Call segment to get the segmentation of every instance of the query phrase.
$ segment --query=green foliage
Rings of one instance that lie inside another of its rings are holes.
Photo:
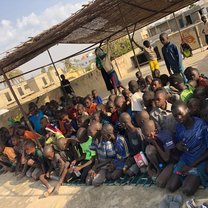
[[[41,73],[46,73],[46,68],[44,67],[41,68]]]
[[[129,39],[126,37],[121,38],[116,40],[111,43],[110,42],[110,46],[111,54],[112,58],[116,58],[121,56],[131,51],[132,49],[131,50],[131,45]],[[103,45],[103,49],[106,53],[107,48],[106,44],[104,47]]]
[[[10,80],[10,81],[12,85],[14,85],[24,81],[24,77],[22,76],[18,76],[22,74],[23,74],[22,70],[21,70],[17,68],[15,69],[14,69],[6,73],[7,77],[12,80]],[[6,82],[3,81],[5,81],[3,76],[0,76],[0,81],[3,82],[5,83],[3,83],[5,87],[7,86]],[[17,76],[19,77],[16,77]]]

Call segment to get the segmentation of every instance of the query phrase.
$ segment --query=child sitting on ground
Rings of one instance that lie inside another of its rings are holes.
[[[207,124],[208,126],[208,100],[204,100],[201,106],[201,110],[200,114],[202,119],[204,119],[204,120]]]
[[[202,103],[203,101],[208,99],[208,90],[204,87],[197,87],[194,92],[194,97],[197,98],[198,98]]]
[[[201,101],[199,99],[195,98],[191,98],[188,102],[187,105],[189,109],[191,117],[192,116],[200,117],[200,109]]]
[[[139,85],[138,85],[137,81],[133,80],[132,80],[128,83],[129,89],[130,90],[132,94],[131,99],[131,108],[132,112],[136,112],[135,113],[142,111],[143,107],[142,94],[140,91]]]
[[[167,93],[165,89],[160,89],[155,92],[155,96],[154,100],[155,104],[155,108],[150,112],[150,116],[154,121],[156,125],[158,130],[168,130],[173,133],[175,132],[175,126],[176,124],[174,118],[172,114],[171,108],[171,104],[167,101],[168,98]]]
[[[152,81],[153,79],[151,75],[147,75],[145,78],[146,84],[147,85],[146,90],[150,90],[150,85],[151,87]]]
[[[96,110],[96,103],[93,103],[90,97],[85,97],[84,102],[86,108],[86,112],[90,115],[92,115]]]
[[[154,78],[151,84],[151,88],[153,92],[154,92],[159,89],[162,88],[162,83],[160,79],[158,78]]]
[[[0,166],[2,166],[3,170],[6,171],[11,171],[11,172],[15,170],[16,164],[16,155],[14,149],[11,147],[6,147],[1,141],[0,143]]]
[[[204,78],[205,77],[200,76],[198,69],[192,67],[188,67],[184,72],[185,75],[188,80],[189,81],[193,80],[197,82],[197,86],[205,87],[208,88],[208,79]]]
[[[52,145],[46,145],[43,152],[45,157],[50,161],[49,164],[49,168],[46,173],[42,174],[39,179],[40,180],[42,184],[46,186],[47,190],[44,194],[45,197],[49,196],[54,190],[54,187],[49,184],[48,179],[53,179],[55,178],[59,180],[59,183],[62,183],[66,175],[68,166],[69,166],[69,163],[65,163],[59,154],[54,150]],[[56,193],[58,190],[59,189],[56,189]]]
[[[119,115],[118,111],[115,106],[113,102],[109,101],[108,101],[106,105],[107,114],[111,123],[114,125],[116,125],[118,121],[119,117]]]
[[[92,168],[88,173],[88,175],[86,179],[86,183],[89,185],[99,186],[100,185],[106,180],[107,170],[107,166],[115,157],[115,152],[113,143],[114,137],[108,136],[106,132],[108,131],[108,125],[106,124],[102,127],[101,134],[96,140],[94,138],[94,141],[92,145],[91,144],[91,149],[96,150],[97,154],[97,159],[95,160],[95,164]]]
[[[23,150],[24,152],[23,148],[24,150],[24,142],[17,136],[12,136],[11,140],[12,142],[13,147],[16,157],[16,174],[20,173],[22,169],[22,167],[24,164],[24,155]]]
[[[142,74],[139,70],[137,73],[136,71],[137,82],[139,86],[139,87],[143,93],[144,89],[145,91],[146,86],[146,82],[142,75]]]
[[[194,89],[191,85],[187,84],[184,83],[184,81],[183,77],[179,74],[174,74],[170,76],[170,82],[171,86],[175,87],[179,92],[180,96],[180,98],[183,102],[187,103],[192,96],[193,98]]]
[[[145,151],[150,163],[150,164],[148,168],[148,174],[151,176],[159,176],[164,166],[170,162],[173,162],[173,158],[175,151],[175,145],[173,139],[173,135],[168,131],[167,130],[159,131],[156,129],[156,126],[153,120],[146,120],[148,121],[144,121],[144,123],[142,127],[142,131],[145,137],[145,139],[148,144]],[[168,179],[168,177],[164,175],[163,182],[160,182],[160,184],[164,184]]]
[[[124,163],[125,165],[126,160],[129,156],[129,151],[127,143],[125,138],[119,134],[115,135],[114,130],[112,125],[106,123],[103,134],[105,135],[104,137],[109,140],[110,139],[112,139],[114,144],[114,148],[116,155],[115,159],[113,160],[111,164],[108,165],[106,178],[109,180],[115,180],[121,177],[123,173]]]
[[[82,150],[82,154],[79,158],[72,161],[70,167],[69,172],[72,173],[70,174],[75,173],[77,177],[81,177],[81,181],[84,183],[87,176],[88,172],[92,167],[94,163],[94,157],[96,156],[96,152],[92,150],[90,150],[90,145],[92,144],[93,138],[87,134],[87,129],[86,129],[82,127],[78,130],[77,134],[77,138],[80,144]]]
[[[141,151],[144,151],[145,149],[143,141],[144,140],[143,135],[140,128],[136,128],[132,123],[132,120],[129,114],[125,112],[120,115],[119,120],[122,126],[125,130],[125,135],[128,142],[128,144],[130,155],[125,163],[124,168],[124,172],[130,176],[136,175],[139,171],[139,169],[134,159],[134,155],[135,155]]]
[[[96,90],[92,90],[93,102],[97,104],[98,106],[98,104],[102,104],[103,102],[102,98],[99,96]]]
[[[24,147],[26,163],[25,162],[24,168],[22,174],[25,175],[30,178],[31,176],[34,180],[38,180],[41,174],[45,173],[47,168],[46,160],[43,154],[39,148],[37,148],[35,142],[31,140],[29,140],[25,142]],[[27,171],[27,167],[29,166],[29,168]]]
[[[189,110],[186,104],[180,101],[177,102],[172,105],[172,111],[175,118],[178,123],[176,127],[176,147],[181,153],[179,161],[176,165],[174,169],[173,173],[169,180],[167,184],[167,189],[172,192],[176,191],[180,187],[182,186],[182,191],[185,195],[190,196],[194,194],[197,190],[200,185],[201,184],[206,187],[208,186],[208,175],[205,173],[206,161],[205,161],[208,157],[208,137],[207,126],[205,122],[201,119],[196,117],[191,117]]]
[[[154,101],[154,92],[152,91],[146,91],[143,95],[143,102],[147,112],[149,113],[153,110],[155,106]]]

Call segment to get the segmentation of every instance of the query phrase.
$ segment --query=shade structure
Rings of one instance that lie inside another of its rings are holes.
[[[155,21],[197,1],[198,0],[95,0],[86,5],[84,5],[83,8],[61,23],[56,25],[34,37],[22,44],[9,51],[0,61],[0,68],[7,72],[27,62],[56,44],[61,43],[71,43],[82,44],[97,43],[109,39],[114,40],[127,34],[125,28],[128,26],[129,31],[131,32],[135,29],[139,29]],[[123,18],[126,21],[122,21],[122,16]]]

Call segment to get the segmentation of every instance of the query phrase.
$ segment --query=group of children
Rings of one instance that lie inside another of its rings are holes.
[[[128,85],[129,89],[124,89],[121,95],[110,95],[105,104],[95,89],[84,98],[79,96],[71,98],[61,97],[59,104],[54,100],[39,107],[34,103],[29,103],[28,110],[28,117],[34,129],[32,132],[28,127],[26,122],[23,118],[18,122],[14,122],[8,129],[3,126],[0,130],[0,164],[3,171],[12,171],[20,178],[26,176],[34,180],[39,180],[47,189],[44,193],[45,198],[52,193],[58,193],[60,187],[63,183],[72,181],[78,178],[88,185],[99,186],[107,180],[115,180],[124,175],[132,177],[145,172],[153,179],[158,187],[165,187],[172,192],[176,191],[181,186],[184,194],[191,195],[195,193],[200,185],[208,186],[208,80],[200,75],[196,68],[188,67],[184,73],[188,81],[184,83],[183,77],[179,74],[168,75],[157,73],[154,79],[149,75],[144,79],[140,71],[136,73],[137,80],[131,80]],[[53,187],[49,180],[57,180],[57,184]]]
[[[147,173],[157,186],[167,189],[172,192],[176,191],[180,186],[185,195],[193,195],[200,185],[208,187],[208,79],[200,74],[197,68],[189,67],[184,70],[181,57],[176,46],[169,41],[168,36],[164,33],[159,37],[164,46],[162,50],[167,68],[170,76],[160,73],[156,55],[148,41],[144,42],[144,50],[150,63],[152,74],[144,78],[139,70],[136,74],[137,80],[131,80],[128,84],[128,89],[123,89],[121,95],[111,94],[105,104],[95,89],[85,97],[76,96],[70,97],[62,96],[59,102],[53,100],[39,107],[32,101],[28,106],[28,118],[34,129],[29,128],[24,118],[17,122],[13,122],[8,128],[0,127],[0,161],[1,171],[14,171],[18,178],[26,176],[34,180],[39,180],[47,189],[44,193],[45,197],[58,192],[61,185],[66,182],[70,182],[78,178],[88,185],[99,186],[107,180],[116,180],[125,175],[133,177],[142,173]],[[51,185],[50,180],[57,180],[56,186]]]

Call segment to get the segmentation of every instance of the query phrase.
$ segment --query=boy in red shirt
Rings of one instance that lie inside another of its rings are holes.
[[[198,69],[192,67],[188,67],[188,69],[187,67],[184,73],[186,77],[188,80],[189,81],[194,80],[192,81],[196,81],[198,86],[204,87],[208,88],[208,80],[205,78],[201,76],[200,75]]]

